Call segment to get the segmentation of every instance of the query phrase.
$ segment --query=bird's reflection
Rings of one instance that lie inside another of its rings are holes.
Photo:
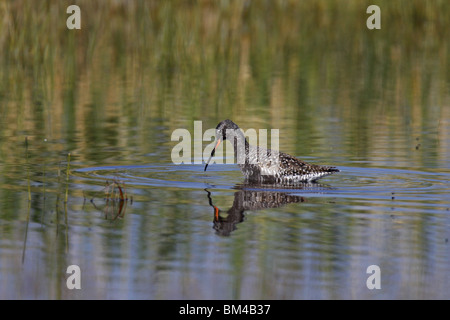
[[[237,228],[236,225],[244,221],[244,212],[250,210],[254,211],[264,209],[281,207],[291,203],[299,203],[307,201],[304,197],[300,196],[292,195],[293,192],[308,190],[319,191],[327,190],[332,188],[316,183],[303,183],[290,186],[277,185],[257,184],[246,183],[234,186],[238,191],[234,193],[234,199],[232,207],[225,211],[220,209],[214,205],[211,195],[211,192],[206,189],[209,204],[214,210],[213,228],[215,229],[218,235],[224,236],[228,236]]]

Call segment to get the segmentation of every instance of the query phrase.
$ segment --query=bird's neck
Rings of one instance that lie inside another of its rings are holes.
[[[232,142],[234,149],[234,154],[235,162],[239,156],[243,156],[248,154],[249,147],[249,144],[245,137],[243,133],[240,129],[236,130],[235,129],[235,134],[232,140],[230,139]],[[241,153],[245,153],[243,154],[241,155]]]

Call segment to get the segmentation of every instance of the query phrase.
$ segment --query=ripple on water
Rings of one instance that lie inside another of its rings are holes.
[[[428,172],[416,170],[375,168],[346,167],[340,166],[341,172],[335,175],[320,180],[320,183],[289,187],[271,186],[249,186],[245,184],[239,168],[233,165],[218,164],[210,168],[208,172],[204,172],[202,165],[153,164],[152,165],[116,166],[104,166],[83,168],[75,170],[71,173],[81,179],[80,183],[95,184],[103,184],[107,181],[118,180],[129,186],[164,188],[184,188],[202,190],[206,188],[213,189],[229,190],[246,188],[254,190],[259,188],[269,191],[273,191],[293,193],[307,193],[332,195],[338,197],[383,199],[402,196],[406,196],[424,200],[448,201],[450,172]]]
[[[229,172],[231,175],[212,175],[220,169],[211,169],[208,173],[204,173],[202,166],[192,165],[167,165],[158,164],[154,165],[118,166],[107,166],[83,168],[73,171],[74,175],[85,180],[91,180],[96,181],[102,184],[106,181],[117,180],[132,186],[143,186],[163,188],[178,188],[201,189],[209,188],[230,189],[234,185],[232,181],[239,181],[239,172],[229,166],[223,166],[220,172]]]

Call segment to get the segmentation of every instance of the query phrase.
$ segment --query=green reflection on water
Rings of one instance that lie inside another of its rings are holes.
[[[448,120],[448,72],[449,51],[445,31],[449,24],[448,6],[442,1],[382,2],[382,30],[370,31],[364,26],[367,18],[365,1],[351,1],[342,6],[336,1],[294,2],[290,1],[208,2],[193,3],[181,1],[111,3],[105,0],[95,4],[88,1],[80,2],[83,20],[82,31],[68,31],[65,25],[66,2],[43,1],[38,4],[27,0],[4,3],[0,9],[4,20],[0,58],[2,112],[5,119],[0,135],[8,137],[18,130],[24,134],[66,141],[68,150],[80,150],[80,156],[95,157],[95,148],[110,145],[124,147],[132,145],[151,150],[159,139],[152,139],[163,127],[169,132],[178,127],[189,127],[193,120],[203,120],[211,128],[222,119],[231,118],[245,127],[263,127],[283,128],[285,137],[298,137],[297,141],[288,141],[283,146],[289,153],[308,153],[309,137],[318,135],[327,141],[321,143],[350,149],[345,154],[361,153],[367,157],[378,131],[389,131],[389,138],[407,132],[412,138],[421,137],[425,126],[435,128],[434,137],[439,141],[446,137],[444,118]],[[357,142],[347,145],[333,140],[334,133],[328,133],[329,119],[340,122],[339,129],[344,138]],[[430,143],[437,148],[442,147],[437,143]],[[8,154],[3,146],[2,155]]]

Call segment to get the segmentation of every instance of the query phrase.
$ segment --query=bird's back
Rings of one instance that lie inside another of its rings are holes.
[[[246,163],[239,165],[246,179],[251,180],[257,180],[265,182],[285,182],[292,183],[310,181],[314,181],[320,178],[340,171],[336,167],[317,165],[307,163],[288,154],[280,152],[275,152],[269,149],[266,149],[255,146],[249,146],[246,152]]]

